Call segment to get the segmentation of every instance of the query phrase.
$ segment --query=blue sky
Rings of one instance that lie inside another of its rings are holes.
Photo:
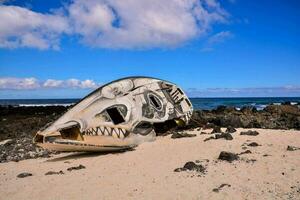
[[[300,11],[300,3],[296,0],[263,0],[259,1],[229,0],[216,1],[212,0],[192,0],[181,3],[175,0],[169,1],[149,1],[145,0],[129,1],[99,0],[85,1],[81,0],[67,1],[52,1],[33,0],[29,1],[1,1],[0,10],[0,19],[0,98],[74,98],[82,97],[100,85],[121,77],[138,75],[156,77],[179,84],[190,96],[208,97],[271,96],[300,96]]]

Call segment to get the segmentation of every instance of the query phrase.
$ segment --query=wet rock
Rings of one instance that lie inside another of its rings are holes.
[[[194,137],[197,135],[195,134],[190,134],[185,132],[179,133],[181,132],[174,132],[171,137],[173,139],[181,138],[188,137]]]
[[[219,155],[218,159],[223,160],[230,162],[235,161],[233,160],[238,160],[239,158],[239,156],[237,154],[229,152],[223,151],[219,154]]]
[[[236,132],[236,129],[234,127],[230,126],[228,126],[225,132],[226,133],[232,133]]]
[[[260,145],[259,144],[255,142],[250,142],[252,143],[247,144],[247,146],[253,147],[262,146]]]
[[[185,164],[182,168],[177,168],[173,171],[175,172],[188,171],[194,171],[202,173],[205,173],[206,168],[200,164],[196,164],[195,162],[190,161],[186,163]]]
[[[24,172],[25,173],[21,173],[16,176],[19,178],[23,178],[31,176],[34,176],[30,173]]]
[[[57,172],[53,171],[48,171],[50,172],[45,173],[45,175],[61,175],[65,173],[61,170],[62,171]]]
[[[214,133],[221,133],[222,132],[220,127],[219,126],[215,126],[212,131],[211,133],[213,134]]]
[[[230,184],[221,184],[219,187],[215,188],[211,191],[216,192],[218,193],[220,190],[226,186],[228,187],[232,187],[231,186]]]
[[[259,135],[259,132],[251,130],[247,130],[249,131],[244,131],[239,134],[242,135],[246,135],[251,136],[255,136]]]
[[[68,171],[79,170],[81,169],[85,169],[86,167],[80,164],[79,166],[67,168]]]
[[[287,151],[293,151],[300,150],[300,147],[290,146],[290,145],[287,147]]]

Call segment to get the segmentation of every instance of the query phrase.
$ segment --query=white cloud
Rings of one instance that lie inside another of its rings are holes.
[[[49,80],[46,80],[43,84],[44,87],[49,88],[57,88],[62,87],[64,82],[61,80],[47,79]]]
[[[46,49],[51,48],[55,49],[59,48],[59,39],[62,33],[65,33],[69,31],[69,27],[66,18],[57,14],[43,14],[31,11],[29,9],[16,6],[12,6],[0,5],[0,47],[5,48],[11,48],[28,47],[42,49]]]
[[[60,88],[64,88],[85,89],[94,89],[100,86],[101,85],[94,82],[94,81],[89,79],[81,81],[82,80],[75,79],[61,80],[49,79],[45,81],[39,81],[38,79],[34,78],[22,78],[6,77],[2,77],[4,78],[0,78],[0,90],[7,90],[11,89],[18,90],[24,90],[39,89]]]
[[[5,78],[0,78],[0,89],[36,89],[42,87],[36,78],[19,78],[7,77]]]
[[[232,38],[233,36],[233,34],[229,31],[222,31],[212,36],[208,39],[208,44],[212,45],[217,43],[221,43],[228,39]]]
[[[167,1],[155,0],[108,0],[104,1],[100,0],[90,0],[92,1],[76,0],[69,8],[70,18],[75,28],[75,32],[82,36],[83,42],[91,46],[105,48],[144,48],[167,47],[173,47],[200,36],[208,30],[213,23],[226,21],[228,15],[215,0],[171,0]]]
[[[171,0],[167,1],[155,0],[74,0],[64,8],[64,12],[48,14],[34,12],[28,9],[15,6],[0,5],[0,47],[5,48],[31,47],[40,49],[59,48],[59,41],[62,34],[66,33],[72,36],[79,35],[82,42],[89,46],[95,47],[119,49],[146,48],[156,48],[175,47],[200,36],[206,33],[214,23],[226,23],[229,15],[216,0]]]
[[[77,79],[69,79],[65,81],[65,85],[68,87],[75,88],[83,88],[81,89],[91,88],[95,89],[95,88],[99,87],[99,84],[95,83],[94,81],[89,79],[82,81],[81,81]]]
[[[234,34],[229,31],[222,31],[220,32],[215,34],[209,37],[208,39],[201,50],[201,52],[210,52],[214,50],[214,48],[217,44],[225,42],[225,41],[234,37]]]

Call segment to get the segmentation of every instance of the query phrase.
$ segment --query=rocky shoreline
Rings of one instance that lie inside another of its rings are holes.
[[[38,147],[32,143],[32,139],[35,133],[41,128],[49,123],[51,123],[68,110],[71,107],[56,106],[24,107],[0,106],[0,162],[16,161],[33,158],[42,157],[47,157],[57,152],[51,152]],[[253,107],[245,107],[239,110],[232,107],[221,106],[213,110],[198,110],[194,111],[190,124],[184,127],[170,131],[162,127],[160,135],[165,135],[172,133],[193,128],[206,129],[211,128],[226,127],[230,129],[237,128],[253,128],[276,129],[293,129],[300,130],[300,109],[299,105],[292,105],[288,103],[284,105],[270,105],[262,110],[257,110]]]

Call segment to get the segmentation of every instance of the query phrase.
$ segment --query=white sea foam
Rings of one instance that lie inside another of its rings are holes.
[[[44,106],[42,107],[51,106],[65,106],[65,107],[73,105],[75,103],[55,103],[51,104],[20,104],[17,106],[22,107],[35,107]]]

